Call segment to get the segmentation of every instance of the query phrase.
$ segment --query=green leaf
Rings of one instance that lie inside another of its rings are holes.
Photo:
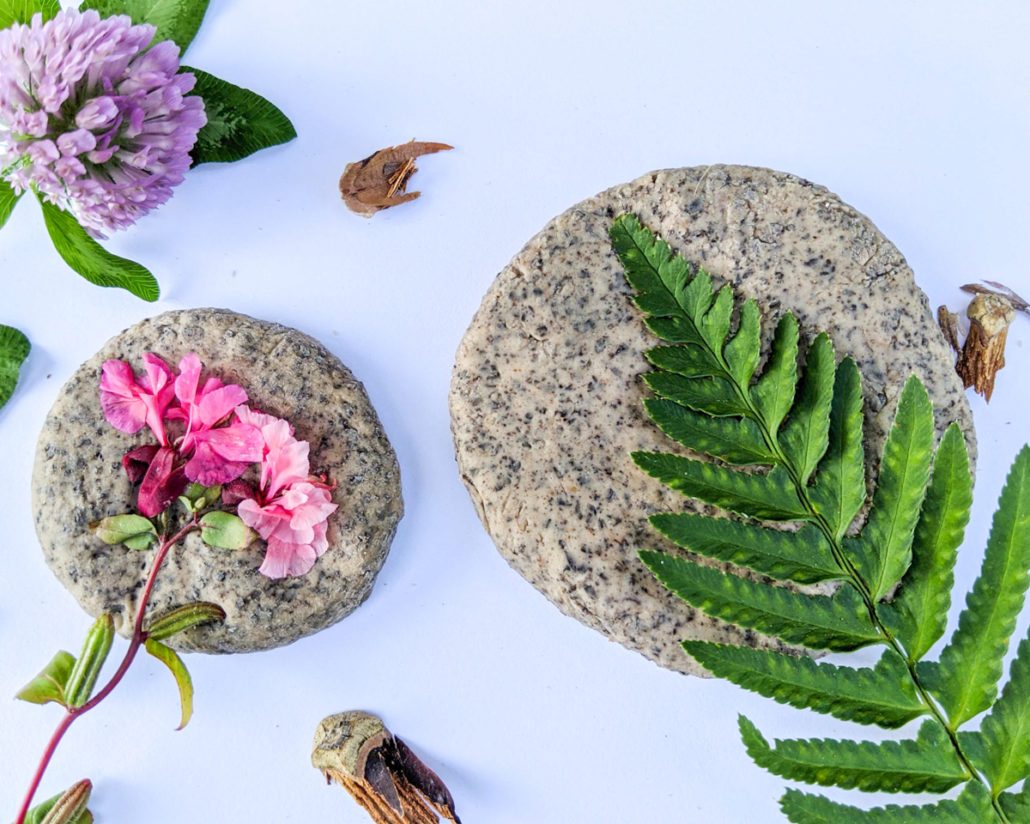
[[[37,704],[44,704],[52,701],[66,707],[65,694],[65,688],[75,663],[75,657],[65,651],[59,651],[36,677],[16,694],[17,699]]]
[[[893,424],[885,443],[871,509],[866,523],[859,537],[853,540],[845,539],[845,547],[865,581],[869,584],[874,600],[878,601],[885,597],[906,572],[911,562],[912,542],[920,510],[927,486],[934,440],[934,427],[932,407],[925,386],[913,375],[907,381],[900,398]]]
[[[141,265],[109,253],[89,236],[73,215],[52,204],[40,200],[46,227],[57,251],[70,267],[90,282],[100,286],[122,288],[147,301],[156,301],[159,296],[158,284],[151,273]]]
[[[85,0],[82,9],[95,8],[104,17],[122,14],[128,15],[135,24],[150,24],[155,26],[157,30],[154,39],[155,43],[172,39],[184,53],[196,35],[208,6],[208,0]]]
[[[650,516],[650,523],[675,544],[703,556],[745,567],[779,580],[789,580],[804,584],[843,578],[844,574],[835,564],[828,542],[819,530],[807,525],[797,532],[769,528],[722,518],[715,518],[689,513],[660,513]]]
[[[1001,791],[1030,776],[1030,639],[1024,639],[1019,646],[1017,654],[1011,666],[1010,677],[997,701],[982,723],[980,731],[987,749],[983,771],[991,786],[992,794],[996,797]]]
[[[12,186],[5,181],[0,180],[0,229],[5,225],[11,214],[21,195],[16,194]],[[1,29],[5,26],[0,26]]]
[[[1030,820],[1030,782],[1025,782],[1020,793],[1002,793],[999,797],[1000,804],[1012,824],[1027,824]]]
[[[197,625],[215,621],[221,621],[225,619],[226,613],[219,605],[208,602],[196,602],[175,608],[168,612],[152,620],[146,631],[147,637],[156,641],[161,641]]]
[[[972,502],[972,476],[963,434],[957,424],[952,424],[945,433],[935,457],[932,478],[924,500],[914,538],[912,566],[904,578],[894,601],[880,609],[882,614],[906,649],[911,661],[919,661],[944,634],[954,580],[953,570],[958,548],[962,542]]]
[[[196,144],[190,154],[194,165],[207,162],[232,162],[243,158],[259,150],[287,142],[296,137],[296,132],[288,117],[269,101],[252,91],[229,83],[201,70],[183,66],[182,70],[194,73],[197,81],[193,93],[203,97],[208,123],[199,131]]]
[[[18,380],[21,365],[29,354],[31,346],[25,335],[15,328],[0,324],[0,407],[3,407],[13,394]]]
[[[671,488],[726,510],[750,517],[774,521],[795,520],[805,517],[806,513],[797,497],[796,491],[785,472],[779,466],[766,474],[753,474],[675,455],[663,453],[633,452],[632,457],[639,467]]]
[[[0,29],[5,29],[16,23],[30,24],[33,14],[38,12],[42,14],[42,18],[44,22],[53,18],[60,10],[59,0],[0,0]]]
[[[861,380],[856,364],[849,358],[845,358],[837,365],[829,431],[829,446],[819,468],[809,494],[816,511],[827,521],[836,539],[840,540],[864,502],[866,493],[862,436],[862,407]]]
[[[816,662],[808,658],[743,647],[722,645],[703,641],[684,641],[683,648],[709,671],[744,688],[800,709],[810,709],[844,720],[896,729],[927,712],[907,676],[904,663],[888,650],[875,668],[857,669]]]
[[[738,385],[745,388],[749,386],[759,360],[760,352],[760,314],[755,299],[750,299],[743,304],[740,313],[737,334],[724,347],[723,354],[731,376]]]
[[[725,285],[717,294],[711,307],[701,320],[700,327],[702,336],[712,351],[720,352],[729,333],[733,308],[733,295],[731,287]]]
[[[806,485],[828,447],[829,439],[830,410],[833,402],[835,358],[832,344],[825,333],[820,333],[809,347],[801,392],[779,437],[784,453],[791,464],[798,469],[801,483]]]
[[[191,679],[185,665],[175,651],[158,641],[148,637],[144,645],[147,652],[166,665],[173,675],[179,690],[181,710],[181,721],[177,729],[181,730],[186,726],[192,716],[193,688]]]
[[[773,465],[777,459],[768,449],[758,425],[749,419],[707,416],[690,410],[673,401],[661,398],[657,399],[651,398],[643,402],[650,417],[666,435],[691,449],[736,465]]]
[[[772,747],[748,719],[741,715],[739,721],[741,735],[749,755],[758,765],[779,776],[808,783],[869,791],[898,792],[943,792],[970,778],[954,753],[942,728],[934,721],[925,721],[916,740],[888,741],[881,743],[823,739],[802,739],[776,740]]]
[[[666,372],[649,372],[642,376],[645,383],[659,396],[696,411],[719,417],[742,416],[750,412],[730,382],[720,377],[693,379]]]
[[[980,784],[972,782],[965,787],[956,800],[944,800],[937,803],[919,806],[913,805],[893,805],[865,810],[831,801],[822,796],[804,793],[796,790],[788,790],[781,800],[781,808],[788,819],[795,824],[997,824],[997,820],[989,798]]]
[[[775,587],[697,564],[688,560],[649,551],[640,551],[640,557],[662,583],[686,602],[713,617],[811,648],[839,651],[852,650],[882,640],[870,626],[861,601],[850,586],[842,587],[834,597],[803,595],[781,587]]]
[[[943,651],[939,663],[922,662],[918,670],[927,686],[946,710],[953,730],[989,707],[997,692],[997,685],[1002,673],[1002,662],[1019,613],[1023,605],[1030,567],[1030,446],[1024,446],[1013,464],[1002,492],[998,509],[995,514],[981,572],[967,598],[966,607],[960,615],[958,628]]]
[[[797,322],[789,311],[780,320],[776,328],[771,356],[764,372],[751,391],[752,399],[769,431],[774,435],[778,432],[781,424],[793,405],[797,382],[798,341],[799,337]]]
[[[99,521],[89,523],[88,527],[91,533],[108,545],[123,544],[133,549],[146,549],[157,536],[156,528],[150,520],[140,515],[134,514],[124,514],[113,516],[109,516]]]
[[[242,550],[251,544],[258,535],[244,523],[238,516],[228,512],[217,510],[206,513],[200,520],[201,538],[206,544],[212,547],[229,550]]]
[[[75,708],[84,705],[89,699],[100,671],[110,651],[114,636],[113,621],[111,615],[105,613],[98,617],[87,634],[82,650],[69,673],[65,690],[67,706]]]
[[[675,373],[688,378],[696,378],[724,376],[726,372],[723,368],[708,350],[696,345],[655,346],[644,354],[650,362],[659,369]]]

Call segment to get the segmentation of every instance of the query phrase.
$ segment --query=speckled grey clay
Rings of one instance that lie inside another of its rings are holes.
[[[459,470],[487,530],[510,565],[567,614],[666,667],[699,675],[702,671],[678,644],[685,637],[776,648],[777,642],[720,623],[692,610],[661,587],[636,557],[640,547],[679,552],[649,527],[645,518],[656,511],[699,509],[698,505],[641,473],[629,458],[631,450],[674,450],[675,445],[646,419],[641,402],[645,389],[637,376],[648,368],[642,353],[656,343],[627,297],[629,291],[606,234],[614,216],[631,211],[694,264],[704,265],[718,284],[731,281],[740,296],[757,298],[768,342],[777,317],[789,308],[808,335],[827,329],[839,355],[854,356],[863,374],[868,455],[878,456],[903,382],[913,371],[923,379],[935,404],[939,434],[952,419],[972,433],[971,414],[948,349],[902,255],[870,221],[827,190],[792,175],[757,168],[721,165],[654,172],[580,203],[547,225],[495,279],[458,350],[450,395],[453,433]]]
[[[291,420],[299,439],[309,440],[312,472],[327,475],[338,484],[331,496],[339,508],[329,519],[329,548],[306,576],[272,581],[257,573],[265,548],[260,541],[240,553],[207,548],[194,533],[170,553],[159,574],[150,607],[152,615],[187,601],[206,600],[222,605],[228,615],[224,623],[197,628],[172,639],[172,645],[185,651],[244,652],[280,646],[330,626],[354,610],[367,596],[386,555],[402,511],[399,472],[395,456],[361,384],[340,361],[315,340],[293,329],[216,308],[167,313],[138,324],[111,340],[67,381],[49,415],[39,439],[33,478],[33,508],[38,535],[49,567],[91,615],[113,611],[118,631],[127,635],[152,554],[103,544],[88,532],[87,523],[105,516],[134,510],[135,491],[120,467],[123,454],[136,443],[153,442],[146,428],[135,437],[119,432],[103,420],[97,390],[103,361],[111,358],[127,360],[141,374],[143,352],[154,351],[174,367],[183,355],[195,351],[205,364],[205,373],[245,387],[253,407]]]

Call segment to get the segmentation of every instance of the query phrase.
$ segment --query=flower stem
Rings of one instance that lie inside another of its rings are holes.
[[[100,703],[120,683],[146,639],[146,634],[143,628],[147,606],[160,568],[169,551],[198,525],[195,514],[193,519],[170,537],[163,537],[160,541],[149,573],[141,593],[132,633],[126,652],[118,668],[109,680],[90,700],[78,707],[66,707],[65,713],[58,724],[40,760],[16,819],[16,824],[24,824],[31,804],[45,772],[61,740],[74,721]]]

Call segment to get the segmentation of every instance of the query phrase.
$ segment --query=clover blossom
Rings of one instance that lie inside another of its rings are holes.
[[[202,98],[188,95],[196,83],[194,74],[179,71],[179,48],[170,40],[151,45],[156,29],[150,24],[133,25],[127,15],[102,18],[97,12],[66,9],[45,23],[37,12],[29,25],[16,24],[0,32],[0,175],[18,194],[33,187],[45,200],[72,213],[89,234],[102,238],[105,232],[125,228],[169,198],[191,164],[189,153],[206,119]]]

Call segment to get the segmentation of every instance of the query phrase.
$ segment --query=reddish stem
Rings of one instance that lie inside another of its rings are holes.
[[[58,745],[73,722],[101,702],[121,681],[146,638],[143,628],[147,604],[151,595],[159,569],[171,548],[196,527],[196,517],[171,537],[162,539],[155,554],[154,561],[142,591],[131,637],[125,654],[117,670],[109,680],[89,701],[78,707],[68,708],[51,737],[37,768],[16,819],[16,824],[24,824],[32,801]]]

